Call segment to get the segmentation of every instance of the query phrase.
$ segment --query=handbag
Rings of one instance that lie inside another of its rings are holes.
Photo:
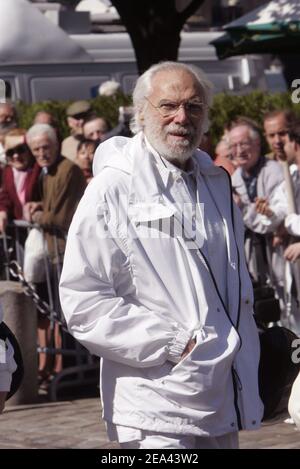
[[[300,370],[300,364],[292,362],[292,355],[295,350],[293,343],[298,337],[293,331],[281,326],[276,326],[268,328],[258,322],[258,328],[261,350],[259,368],[259,392],[264,405],[264,412],[263,421],[273,417],[282,410],[286,409],[291,390],[292,385]]]
[[[24,276],[27,282],[34,283],[40,283],[46,281],[46,271],[45,266],[46,246],[44,238],[43,233],[40,229],[33,227],[30,231],[26,239],[24,249],[24,265],[23,270]]]
[[[7,325],[2,321],[0,324],[0,339],[4,341],[4,343],[8,339],[14,351],[14,359],[17,367],[12,375],[12,379],[10,391],[7,393],[6,400],[7,400],[15,394],[19,388],[23,379],[24,373],[24,368],[22,355],[20,347],[18,342],[15,336]]]

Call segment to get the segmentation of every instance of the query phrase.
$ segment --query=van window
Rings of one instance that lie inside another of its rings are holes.
[[[4,102],[8,99],[10,99],[13,101],[17,99],[16,92],[15,83],[15,79],[12,77],[3,76],[5,77],[0,77],[0,102]]]
[[[45,100],[68,100],[85,99],[89,99],[93,97],[93,90],[103,82],[110,79],[109,75],[104,75],[86,76],[82,75],[80,76],[71,76],[59,77],[55,76],[41,77],[33,77],[30,81],[30,88],[33,102],[37,102]]]

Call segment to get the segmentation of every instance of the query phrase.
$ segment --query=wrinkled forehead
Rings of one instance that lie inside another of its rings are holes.
[[[107,127],[107,125],[105,121],[101,118],[98,118],[91,121],[89,121],[84,124],[84,128],[87,130],[105,130]]]
[[[169,99],[175,101],[177,100],[188,99],[195,97],[203,98],[204,93],[202,88],[194,75],[188,71],[179,69],[177,70],[162,70],[158,72],[152,77],[149,97],[153,97],[157,99]]]
[[[234,127],[229,133],[229,137],[230,143],[234,142],[238,142],[250,139],[250,129],[246,126],[236,126],[238,127]]]
[[[50,138],[48,134],[44,133],[42,133],[36,135],[29,140],[29,144],[32,146],[44,145],[55,146],[55,142]]]

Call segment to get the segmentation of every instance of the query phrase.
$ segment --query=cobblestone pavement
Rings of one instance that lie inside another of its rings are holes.
[[[25,448],[52,449],[56,448],[107,449],[118,448],[118,444],[107,441],[104,423],[101,418],[100,402],[98,398],[82,399],[22,406],[8,407],[0,417],[0,449],[10,448],[15,449]],[[294,425],[286,424],[283,420],[288,416],[284,415],[267,423],[260,430],[252,432],[240,432],[240,448],[254,449],[271,448],[295,448],[300,449],[300,432],[296,430]]]

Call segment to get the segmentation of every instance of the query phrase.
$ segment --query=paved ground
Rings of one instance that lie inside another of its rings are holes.
[[[116,444],[108,442],[101,414],[99,398],[89,398],[51,403],[45,403],[28,406],[8,407],[0,418],[0,449],[9,448],[15,449],[26,448],[52,449],[57,448],[108,449],[117,448]],[[242,432],[240,436],[241,448],[253,449],[264,448],[271,448],[275,449],[282,448],[295,448],[300,449],[300,432],[295,430],[295,426],[283,422],[287,415],[283,415],[265,424],[261,430],[252,432]]]

